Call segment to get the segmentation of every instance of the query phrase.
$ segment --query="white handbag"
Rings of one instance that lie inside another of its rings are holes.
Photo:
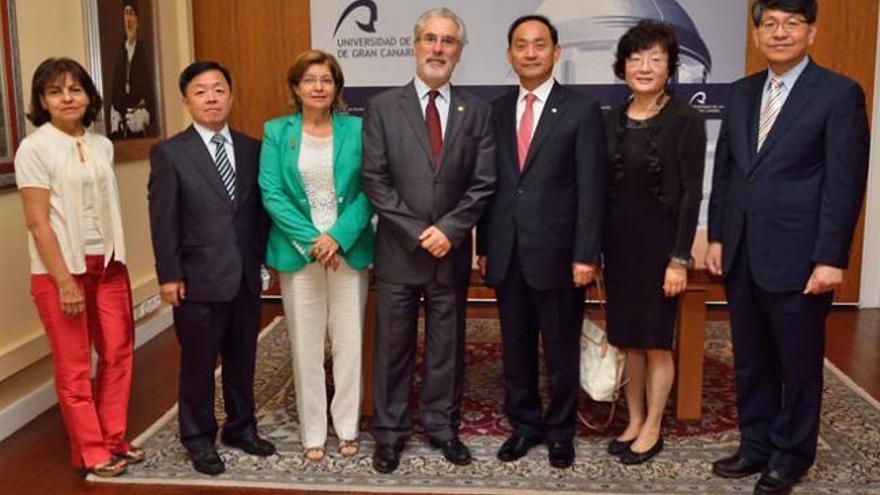
[[[581,350],[580,367],[580,381],[582,389],[595,401],[612,403],[611,411],[606,421],[601,425],[594,425],[578,412],[579,419],[588,427],[592,429],[604,428],[610,424],[613,418],[620,392],[625,384],[623,377],[626,354],[609,343],[606,331],[592,320],[585,319],[582,328],[582,333],[580,343]],[[600,299],[605,303],[601,279],[597,284]]]

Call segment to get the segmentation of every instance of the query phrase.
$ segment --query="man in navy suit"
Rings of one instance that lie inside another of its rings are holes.
[[[519,79],[519,86],[492,102],[493,124],[497,146],[498,184],[496,195],[478,229],[478,264],[487,284],[496,288],[502,333],[505,400],[505,411],[515,431],[496,454],[501,461],[510,462],[526,455],[530,448],[544,440],[548,444],[549,462],[555,468],[569,468],[575,457],[573,442],[579,381],[579,341],[583,322],[585,289],[597,272],[601,248],[601,223],[606,184],[605,144],[600,106],[594,98],[571,90],[555,82],[551,72],[561,53],[556,28],[544,16],[530,15],[515,19],[508,32],[508,58]],[[538,389],[538,338],[543,340],[543,350],[552,392],[543,412]]]
[[[722,477],[737,478],[763,472],[755,487],[755,494],[787,494],[815,460],[823,378],[824,322],[831,306],[833,289],[841,284],[866,182],[869,140],[863,91],[856,82],[816,65],[806,54],[816,37],[816,0],[756,0],[752,6],[754,44],[768,62],[769,69],[733,83],[716,151],[713,183],[709,211],[709,247],[705,263],[711,273],[725,277],[735,356],[738,416],[742,440],[736,454],[713,463],[713,472]]]
[[[151,229],[158,281],[163,300],[173,307],[174,326],[181,347],[179,417],[180,437],[196,471],[216,476],[226,469],[215,449],[217,424],[214,413],[214,372],[218,355],[222,357],[223,398],[227,417],[221,435],[222,443],[259,457],[275,453],[274,445],[258,436],[254,410],[253,386],[257,340],[260,321],[260,265],[263,257],[268,221],[263,209],[257,177],[261,142],[230,129],[227,122],[232,106],[232,81],[228,71],[216,62],[200,61],[190,65],[180,74],[179,85],[185,106],[193,118],[193,126],[154,146],[151,151],[151,169],[148,188]]]

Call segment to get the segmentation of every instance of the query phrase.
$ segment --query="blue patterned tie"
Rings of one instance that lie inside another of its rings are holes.
[[[226,138],[220,133],[213,135],[211,141],[216,147],[214,160],[222,182],[231,200],[235,200],[235,172],[227,155],[225,147]]]

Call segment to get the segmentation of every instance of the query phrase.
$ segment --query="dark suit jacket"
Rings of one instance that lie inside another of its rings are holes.
[[[542,112],[531,143],[523,172],[519,170],[517,155],[516,118],[518,87],[492,102],[494,130],[498,147],[497,158],[499,181],[496,193],[478,230],[478,253],[488,256],[487,284],[498,287],[504,279],[516,244],[523,274],[528,284],[538,290],[560,289],[573,287],[572,262],[599,264],[607,167],[602,115],[598,102],[593,98],[555,83]]]
[[[186,298],[197,302],[219,302],[232,300],[238,293],[242,283],[255,295],[259,295],[261,285],[260,266],[265,250],[267,222],[257,181],[261,142],[232,130],[236,177],[236,198],[233,203],[221,181],[211,153],[193,126],[151,148],[151,169],[148,187],[152,238],[159,284],[182,279],[186,284]]]
[[[723,272],[728,273],[738,249],[747,249],[753,276],[762,288],[776,292],[802,290],[817,263],[843,268],[847,266],[851,240],[864,193],[867,172],[869,139],[863,90],[855,81],[820,67],[811,60],[793,87],[760,152],[756,153],[757,133],[762,93],[767,71],[736,81],[732,86],[717,146],[709,214],[709,239],[723,244]]]
[[[363,124],[363,147],[362,174],[363,188],[379,217],[375,251],[375,275],[386,282],[417,285],[426,283],[434,277],[444,284],[466,283],[469,279],[472,263],[471,231],[481,215],[494,189],[496,178],[494,159],[495,147],[491,129],[489,105],[472,95],[453,87],[440,163],[435,165],[431,156],[426,126],[414,85],[410,84],[386,91],[369,100]],[[419,235],[430,225],[436,225],[452,242],[453,250],[439,261],[420,247]]]

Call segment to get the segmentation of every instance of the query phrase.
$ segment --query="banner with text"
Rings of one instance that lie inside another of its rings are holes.
[[[468,41],[452,79],[453,83],[489,101],[518,83],[506,57],[507,31],[511,22],[519,16],[534,13],[546,15],[558,27],[562,56],[553,73],[558,81],[593,93],[606,108],[623,104],[629,93],[623,82],[615,78],[612,68],[617,41],[627,29],[643,18],[662,20],[674,27],[680,47],[680,64],[674,97],[686,100],[706,116],[709,140],[705,191],[711,183],[711,165],[729,83],[744,75],[746,31],[746,0],[447,0],[444,4],[455,12],[465,21]],[[402,85],[411,80],[415,71],[413,44],[415,19],[423,12],[439,5],[434,0],[323,0],[311,4],[312,47],[327,51],[338,58],[346,78],[345,99],[353,113],[361,112],[367,97],[385,88]],[[700,222],[705,224],[705,199]]]

